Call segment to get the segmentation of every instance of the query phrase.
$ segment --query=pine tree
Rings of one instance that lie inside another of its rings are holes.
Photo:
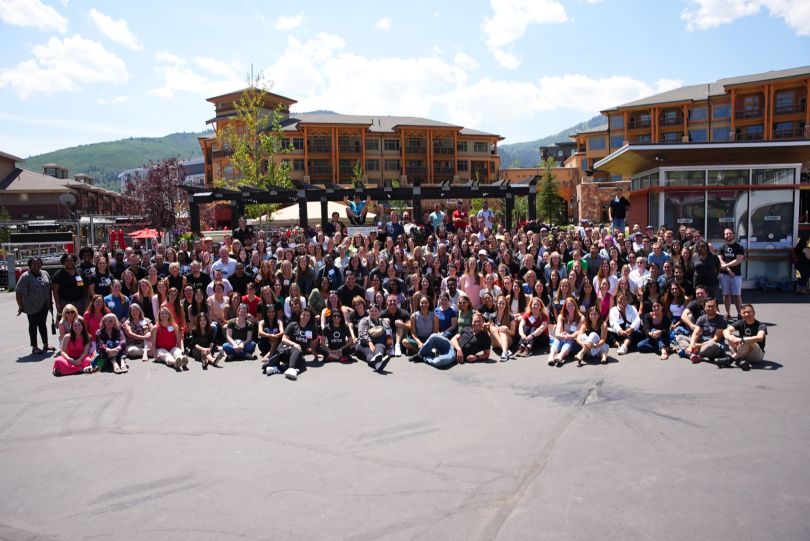
[[[548,159],[541,164],[544,169],[544,173],[540,182],[540,188],[537,197],[537,203],[540,219],[550,224],[557,224],[561,222],[562,204],[562,200],[559,193],[559,186],[554,175],[551,170],[555,163],[552,159]]]

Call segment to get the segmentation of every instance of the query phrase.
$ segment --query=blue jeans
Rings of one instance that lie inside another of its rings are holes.
[[[419,355],[425,363],[438,368],[445,368],[450,366],[456,362],[456,352],[449,340],[440,334],[432,334],[419,351]],[[433,353],[432,349],[436,349],[436,354]]]
[[[252,341],[243,343],[243,349],[241,352],[237,352],[232,344],[226,342],[222,347],[227,356],[229,360],[234,359],[244,359],[248,358],[252,356],[256,348],[256,343]]]
[[[626,221],[624,218],[620,219],[615,217],[612,221],[612,230],[614,230],[618,229],[621,233],[625,233]]]
[[[669,347],[669,333],[662,333],[658,339],[655,339],[648,337],[638,342],[637,346],[637,350],[642,353],[657,353]]]

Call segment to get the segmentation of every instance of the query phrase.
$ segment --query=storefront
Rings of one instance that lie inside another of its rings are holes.
[[[739,243],[746,249],[747,255],[743,268],[743,276],[747,286],[752,286],[758,277],[766,275],[776,280],[789,275],[788,252],[797,241],[799,232],[800,182],[802,167],[810,161],[810,141],[794,141],[785,143],[764,142],[752,143],[657,145],[627,145],[595,165],[599,168],[631,177],[631,209],[630,222],[647,223],[676,229],[683,225],[696,228],[716,247],[724,243],[724,228],[733,229]]]

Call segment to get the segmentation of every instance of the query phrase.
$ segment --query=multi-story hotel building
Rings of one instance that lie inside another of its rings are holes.
[[[750,281],[763,274],[776,277],[789,275],[786,250],[794,244],[800,231],[809,231],[810,189],[806,173],[810,168],[810,112],[807,101],[810,90],[810,70],[809,66],[723,79],[708,84],[687,86],[605,110],[609,124],[602,129],[576,135],[584,166],[594,177],[609,181],[620,177],[630,180],[630,222],[697,228],[711,243],[722,244],[724,228],[731,228],[748,251],[743,275]]]
[[[355,165],[359,162],[368,185],[383,186],[386,181],[397,180],[404,186],[417,181],[421,183],[440,183],[447,180],[464,183],[476,178],[483,184],[497,180],[500,163],[497,146],[503,138],[497,135],[424,118],[397,116],[347,115],[328,113],[294,113],[289,110],[297,101],[267,91],[264,106],[268,111],[280,106],[283,113],[284,146],[292,146],[293,151],[282,156],[291,164],[291,179],[296,183],[351,186]],[[245,89],[206,100],[214,105],[216,115],[206,122],[215,126],[215,136],[199,138],[204,156],[206,185],[211,186],[215,180],[237,176],[220,139],[223,128],[236,117],[234,102],[239,100]]]

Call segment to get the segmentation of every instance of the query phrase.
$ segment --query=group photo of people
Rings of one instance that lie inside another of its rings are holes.
[[[622,205],[611,207],[610,223],[559,227],[530,221],[508,231],[485,200],[478,211],[471,211],[465,201],[437,202],[418,225],[408,212],[377,205],[374,223],[365,223],[372,202],[357,198],[342,217],[336,212],[324,228],[254,231],[245,218],[218,243],[208,236],[169,244],[154,239],[123,248],[101,244],[63,254],[58,271],[46,273],[39,258],[31,258],[15,289],[19,315],[27,316],[32,355],[54,355],[54,376],[103,372],[125,374],[144,361],[159,363],[176,372],[223,367],[234,362],[254,361],[266,376],[280,374],[293,381],[309,368],[356,363],[378,373],[388,373],[393,358],[443,369],[466,363],[533,362],[554,367],[610,363],[635,350],[654,360],[715,364],[719,369],[735,365],[745,371],[764,359],[767,326],[756,319],[756,308],[743,299],[741,269],[746,252],[727,228],[723,245],[711,246],[694,227],[625,225]]]

